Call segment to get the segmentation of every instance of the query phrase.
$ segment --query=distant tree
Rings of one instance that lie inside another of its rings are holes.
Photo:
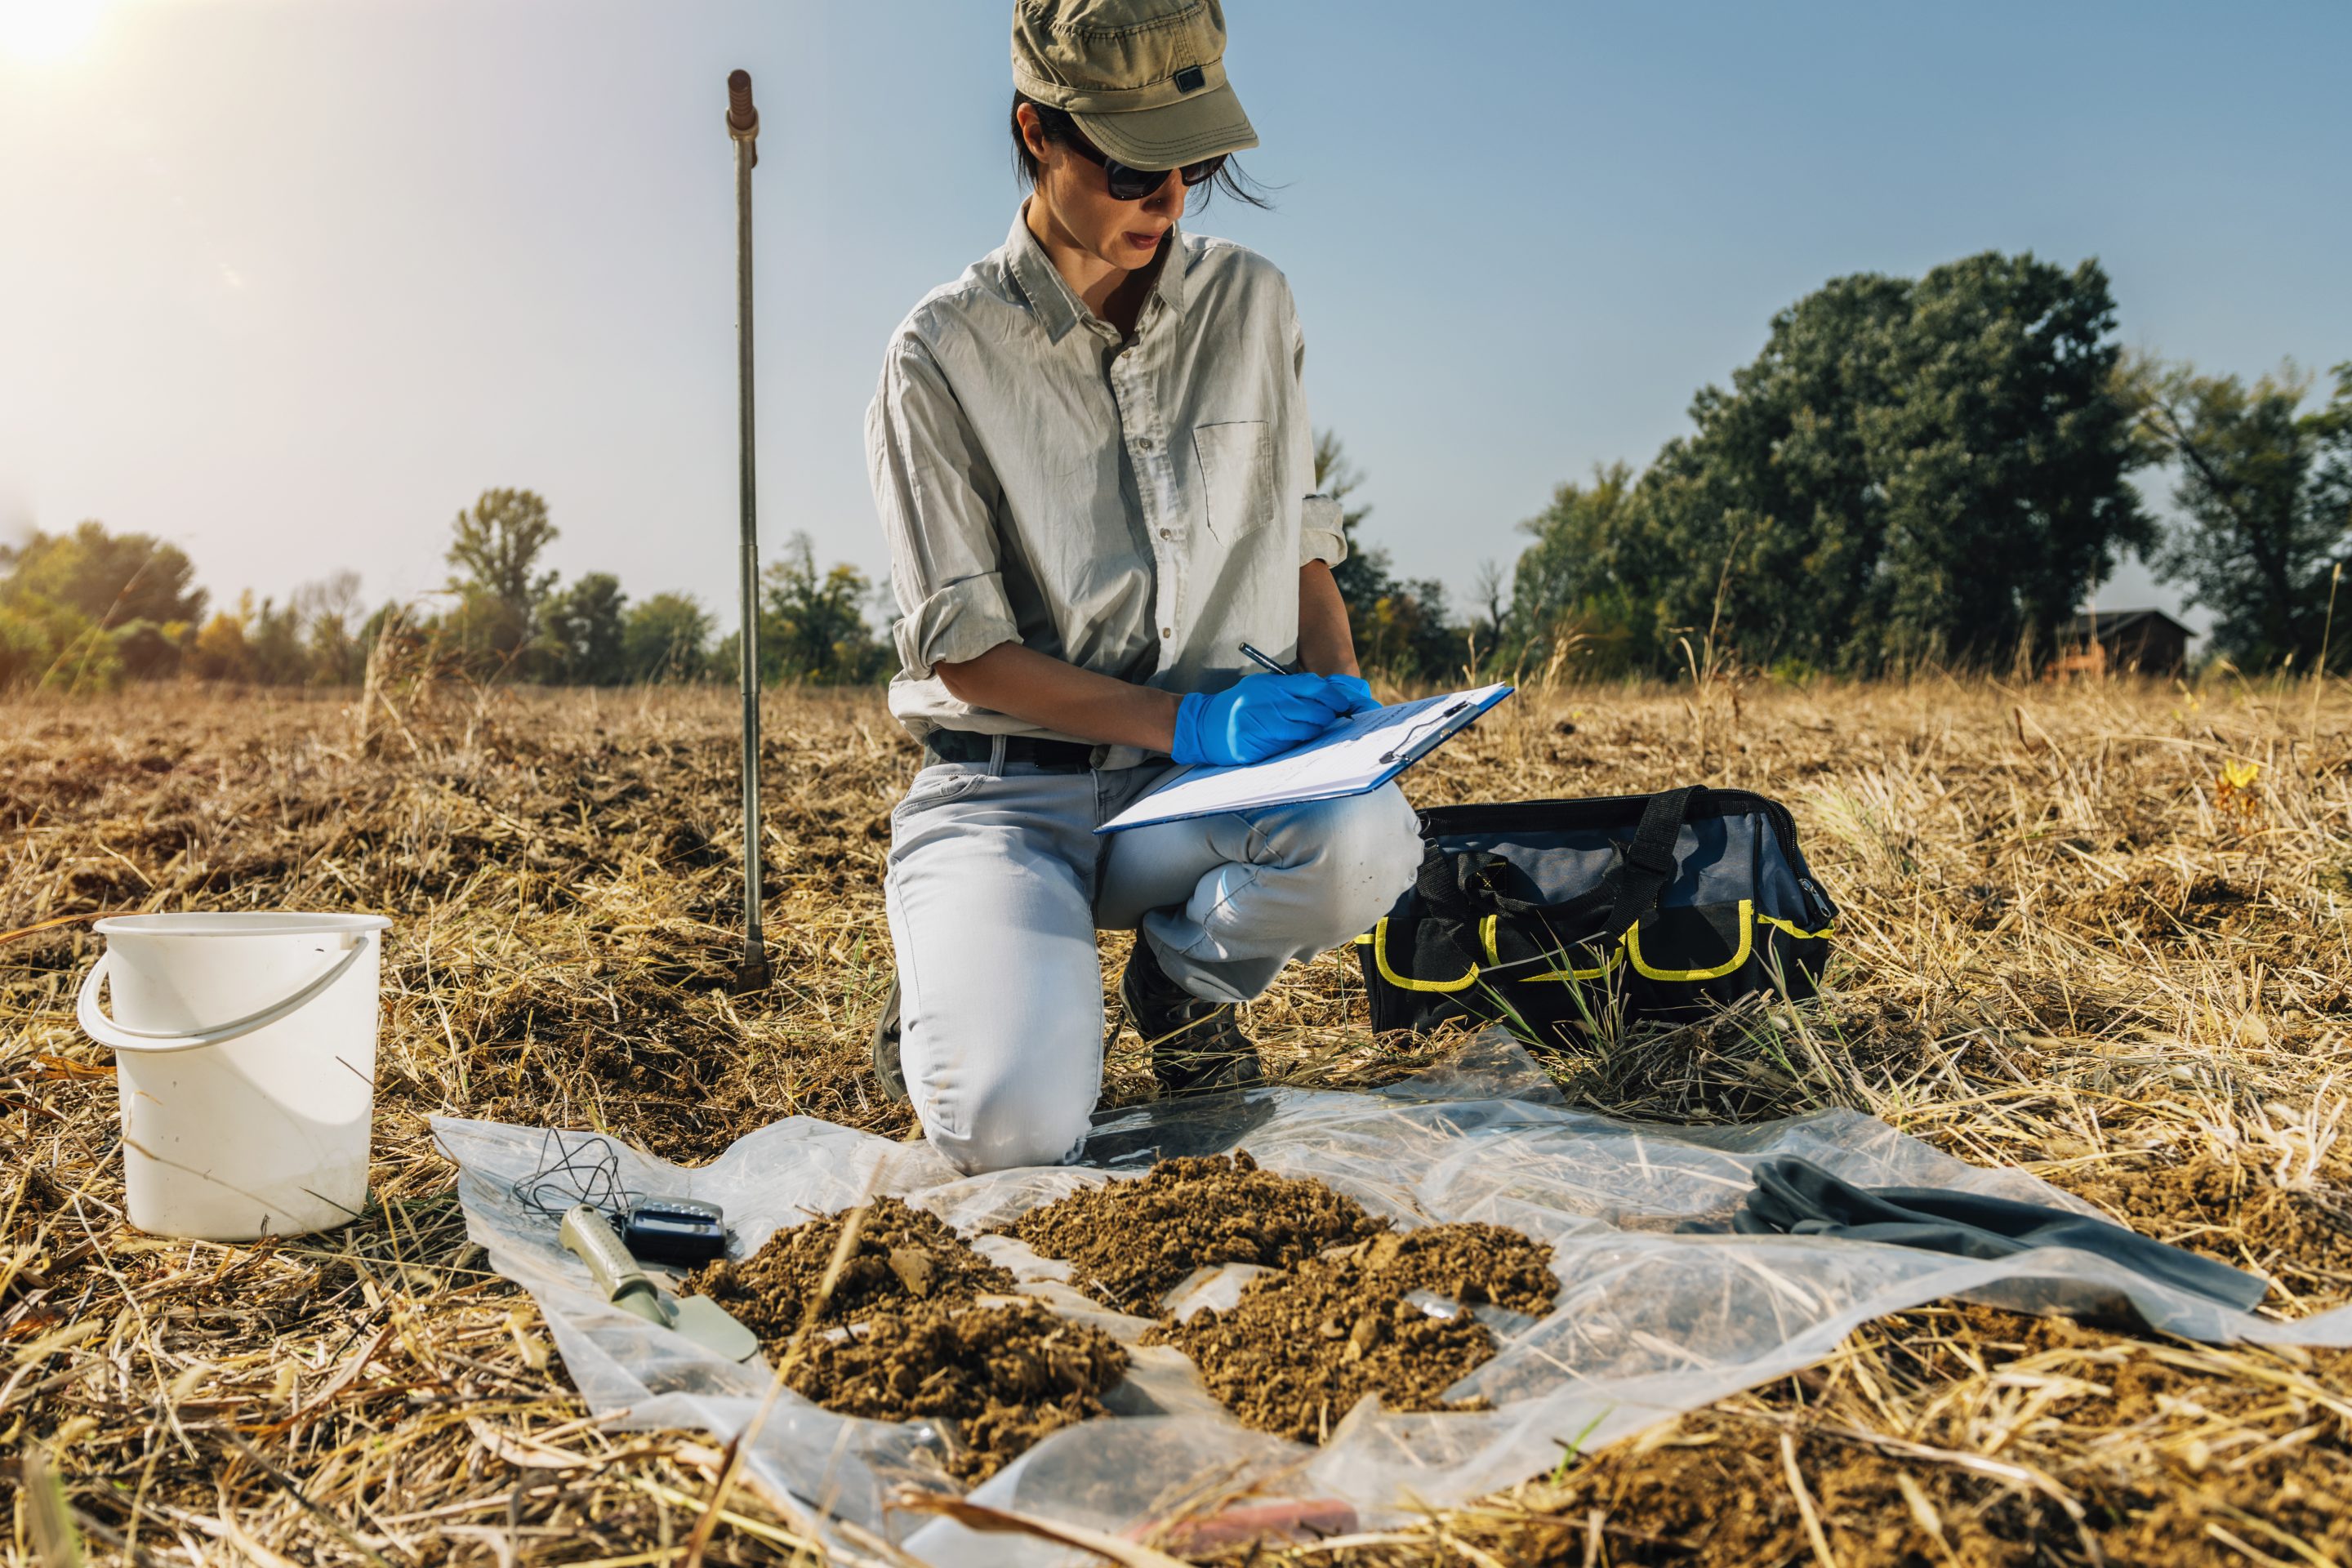
[[[471,510],[457,514],[446,560],[457,573],[450,579],[449,589],[467,597],[488,596],[514,613],[502,618],[503,629],[515,631],[516,640],[498,649],[511,654],[528,635],[538,607],[556,582],[556,573],[539,571],[540,558],[559,535],[541,497],[527,489],[495,489],[483,491]]]
[[[281,605],[271,597],[262,597],[257,604],[249,589],[240,596],[238,616],[250,665],[246,679],[261,685],[299,685],[308,681],[310,668],[304,636],[306,617],[301,608],[291,600]]]
[[[1549,619],[1587,637],[1628,638],[1632,662],[1665,669],[1710,629],[1753,664],[1785,660],[1863,673],[1927,658],[1983,663],[2005,662],[2026,637],[2053,631],[2128,548],[2145,548],[2154,536],[2127,476],[2141,460],[2130,400],[2117,389],[2113,299],[2095,261],[2068,270],[2032,258],[1988,253],[1935,268],[1917,281],[1868,275],[1838,279],[1775,316],[1764,353],[1733,375],[1730,389],[1703,388],[1690,407],[1696,429],[1670,442],[1629,490],[1613,469],[1562,492],[1531,528],[1538,542],[1521,569],[1523,629]]]
[[[2128,476],[2138,461],[2129,400],[2117,393],[2114,303],[2105,272],[2093,261],[2068,270],[2032,258],[1987,253],[1932,270],[1910,293],[1910,321],[1890,364],[1889,380],[1900,395],[1868,416],[1869,451],[1887,494],[1886,592],[1874,603],[1887,649],[1899,656],[1944,650],[1961,659],[1993,660],[2011,654],[2022,637],[2039,635],[2046,644],[2128,549],[2148,546],[2156,535]]]
[[[685,681],[701,679],[707,668],[707,650],[713,629],[711,618],[693,597],[680,594],[661,592],[634,605],[627,611],[623,630],[622,662],[625,679],[634,681]]]
[[[116,637],[77,608],[33,593],[0,596],[0,688],[36,685],[69,693],[112,690],[125,673]]]
[[[616,684],[627,678],[624,652],[625,598],[616,576],[607,573],[591,573],[576,580],[569,588],[546,597],[541,607],[541,642],[546,653],[546,679],[567,684],[601,686]]]
[[[100,521],[82,521],[69,532],[51,534],[37,530],[16,547],[0,546],[0,571],[7,574],[0,595],[37,595],[75,610],[102,627],[142,620],[160,626],[200,621],[207,595],[192,584],[194,567],[181,549],[142,533],[110,534]]]
[[[184,668],[186,648],[194,639],[195,629],[190,623],[175,621],[160,626],[145,619],[135,619],[118,626],[104,633],[112,644],[125,677],[140,679],[163,679],[175,674]]]
[[[124,677],[156,677],[173,673],[205,598],[190,584],[194,570],[182,551],[144,534],[113,535],[96,521],[85,521],[63,534],[35,531],[15,547],[0,547],[0,686],[42,681],[71,690],[106,690]]]
[[[192,646],[190,662],[195,674],[204,679],[226,681],[249,681],[254,676],[254,660],[246,637],[244,621],[237,614],[218,611],[197,633]]]
[[[295,602],[306,623],[307,678],[311,684],[328,686],[359,685],[364,678],[368,644],[358,625],[361,577],[356,572],[345,570],[296,590]]]
[[[1348,499],[1361,487],[1362,474],[1344,454],[1342,442],[1336,431],[1328,428],[1314,433],[1314,481],[1317,493],[1341,506],[1341,533],[1347,547],[1347,558],[1331,569],[1342,597],[1350,605],[1372,603],[1387,584],[1381,571],[1386,557],[1370,558],[1359,542],[1357,530],[1372,508],[1364,505],[1348,506]]]
[[[794,680],[823,684],[856,684],[878,679],[887,673],[889,653],[865,619],[861,606],[875,595],[866,575],[845,563],[822,571],[815,566],[813,541],[803,531],[789,538],[781,555],[762,570],[760,608],[760,663],[762,683]],[[709,651],[706,668],[731,679],[740,667],[740,634],[730,632]]]
[[[1358,527],[1372,510],[1367,506],[1348,507],[1347,499],[1360,488],[1363,477],[1346,456],[1339,435],[1328,429],[1317,433],[1314,447],[1316,491],[1342,505],[1342,535],[1348,545],[1347,558],[1332,568],[1335,583],[1347,607],[1359,661],[1367,668],[1380,668],[1401,679],[1437,679],[1458,670],[1467,658],[1467,632],[1450,624],[1443,584],[1432,579],[1399,579],[1386,550],[1366,547],[1358,540]]]
[[[457,604],[429,622],[425,628],[446,657],[479,677],[527,677],[538,672],[533,640],[535,626],[530,611],[483,588],[470,586],[458,590]]]
[[[856,683],[878,679],[887,658],[864,617],[861,606],[872,592],[869,580],[854,567],[841,563],[820,574],[815,564],[813,542],[804,531],[791,536],[781,557],[762,572],[760,637],[763,679],[799,679],[823,683]]]
[[[0,602],[0,690],[19,687],[40,680],[49,668],[58,652],[53,630],[47,625],[47,612],[62,610],[45,600],[30,598],[14,602]],[[64,611],[75,623],[68,635],[86,629],[88,622],[75,612]]]
[[[1483,651],[1489,653],[1496,651],[1507,632],[1513,580],[1494,559],[1481,559],[1473,580],[1473,593],[1479,613],[1470,628]]]
[[[1654,536],[1645,521],[1636,517],[1637,488],[1633,468],[1622,462],[1595,466],[1591,483],[1562,482],[1545,511],[1519,525],[1534,541],[1520,556],[1514,573],[1507,626],[1501,651],[1507,661],[1558,667],[1572,674],[1619,675],[1649,663],[1656,654],[1654,609],[1647,599],[1658,570],[1644,551]]]
[[[2142,427],[2175,473],[2174,498],[2184,518],[2154,553],[2153,563],[2163,576],[2188,584],[2189,601],[2215,612],[2214,646],[2243,667],[2263,667],[2291,658],[2308,668],[2326,639],[2331,667],[2352,665],[2347,639],[2328,635],[2335,571],[2352,551],[2352,363],[2336,367],[2334,395],[2323,406],[2305,407],[2313,381],[2290,366],[2246,385],[2235,376],[2202,376],[2189,366],[2137,365],[2132,381],[2141,406]]]

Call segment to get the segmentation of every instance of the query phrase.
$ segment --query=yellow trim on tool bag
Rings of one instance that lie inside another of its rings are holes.
[[[1754,918],[1767,924],[1773,926],[1800,940],[1822,940],[1832,936],[1835,930],[1834,922],[1816,931],[1805,931],[1788,920],[1759,913]]]
[[[1523,983],[1601,980],[1618,961],[1621,954],[1612,952],[1598,967],[1588,969],[1571,968],[1515,977]],[[1498,915],[1490,914],[1480,921],[1480,931],[1483,946],[1490,965],[1501,966],[1496,938]]]
[[[1653,980],[1674,982],[1696,982],[1722,977],[1735,972],[1747,963],[1752,948],[1754,920],[1752,900],[1743,899],[1738,903],[1740,936],[1736,952],[1728,961],[1718,966],[1704,969],[1670,970],[1651,967],[1642,957],[1638,939],[1638,927],[1629,928],[1625,939],[1626,951],[1637,973]]]
[[[1640,954],[1637,927],[1629,929],[1599,965],[1590,968],[1570,968],[1513,977],[1520,983],[1584,981],[1601,980],[1622,961],[1630,960],[1636,972],[1647,979],[1672,982],[1696,982],[1723,977],[1738,970],[1751,956],[1756,921],[1770,925],[1799,940],[1822,940],[1834,934],[1834,922],[1818,931],[1806,931],[1789,920],[1754,911],[1752,899],[1738,900],[1739,939],[1736,952],[1724,964],[1706,969],[1663,969],[1651,966]],[[1388,921],[1384,916],[1370,931],[1353,938],[1356,945],[1371,947],[1377,972],[1392,984],[1410,991],[1448,993],[1465,989],[1478,979],[1482,967],[1474,963],[1460,976],[1452,980],[1421,980],[1396,973],[1385,954]],[[1503,968],[1497,943],[1498,915],[1489,914],[1478,922],[1481,943],[1489,967]]]
[[[1388,920],[1383,916],[1368,938],[1359,938],[1360,942],[1368,941],[1371,946],[1377,970],[1385,980],[1403,989],[1423,992],[1450,993],[1466,988],[1475,981],[1480,972],[1479,967],[1474,963],[1458,978],[1449,981],[1422,980],[1400,974],[1391,968],[1386,956],[1385,944]]]

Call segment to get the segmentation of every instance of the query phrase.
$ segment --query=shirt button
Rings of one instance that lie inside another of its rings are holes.
[[[1136,444],[1139,449],[1150,450],[1153,445],[1153,438],[1147,435],[1136,437]]]
[[[1172,629],[1166,627],[1161,628],[1160,636],[1164,638],[1168,638],[1172,637]]]
[[[1173,536],[1172,530],[1163,528],[1159,531],[1160,538],[1164,540],[1171,540]]]

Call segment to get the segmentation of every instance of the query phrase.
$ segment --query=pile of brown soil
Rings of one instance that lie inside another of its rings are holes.
[[[1507,1227],[1486,1224],[1463,1223],[1433,1226],[1408,1233],[1381,1235],[1352,1250],[1384,1289],[1427,1289],[1467,1305],[1488,1304],[1538,1316],[1549,1310],[1559,1286],[1549,1268],[1550,1248]]]
[[[946,1468],[959,1480],[976,1484],[1059,1427],[1106,1413],[1100,1396],[1118,1381],[1128,1367],[1127,1352],[1097,1329],[1064,1320],[1035,1302],[961,1308],[934,1300],[881,1310],[856,1330],[812,1336],[786,1376],[791,1387],[831,1411],[881,1420],[928,1419],[947,1443]]]
[[[970,1248],[939,1218],[886,1195],[869,1205],[856,1245],[825,1303],[819,1322],[836,1324],[862,1321],[884,1310],[920,1304],[967,1304],[985,1293],[1012,1294],[1013,1277]],[[749,1259],[714,1261],[690,1274],[682,1289],[711,1298],[753,1330],[772,1355],[779,1355],[803,1322],[839,1245],[851,1211],[779,1231]]]
[[[1318,1181],[1286,1178],[1260,1169],[1245,1152],[1231,1155],[1163,1160],[1141,1179],[1090,1189],[1029,1211],[1010,1230],[1041,1255],[1073,1264],[1073,1285],[1128,1313],[1156,1316],[1162,1296],[1199,1268],[1234,1262],[1284,1268],[1333,1247],[1377,1236],[1388,1225]]]
[[[1478,1408],[1444,1401],[1445,1389],[1495,1354],[1489,1331],[1467,1313],[1435,1317],[1405,1298],[1415,1289],[1432,1290],[1464,1303],[1491,1303],[1524,1311],[1542,1311],[1556,1293],[1548,1247],[1501,1226],[1465,1224],[1433,1226],[1403,1236],[1388,1236],[1253,1279],[1227,1312],[1202,1311],[1185,1323],[1165,1322],[1147,1339],[1174,1344],[1192,1358],[1209,1389],[1246,1425],[1304,1442],[1320,1442],[1335,1422],[1366,1394],[1377,1394],[1390,1409],[1412,1411]]]

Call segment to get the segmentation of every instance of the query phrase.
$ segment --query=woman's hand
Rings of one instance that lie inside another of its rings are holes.
[[[1180,703],[1171,754],[1181,764],[1234,765],[1256,762],[1308,742],[1347,714],[1375,706],[1367,685],[1357,678],[1265,673],[1250,675],[1217,694],[1190,693]]]

